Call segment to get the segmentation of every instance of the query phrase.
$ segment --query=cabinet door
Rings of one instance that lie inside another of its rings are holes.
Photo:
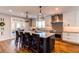
[[[67,27],[68,26],[72,27],[75,26],[75,22],[76,24],[75,19],[75,13],[77,12],[73,11],[70,11],[63,14],[63,23],[64,21],[63,25]]]
[[[70,41],[71,39],[70,33],[63,33],[63,40]]]
[[[77,36],[73,33],[63,33],[63,40],[65,40],[71,42],[76,42],[77,41],[75,37]]]
[[[74,43],[76,43],[77,39],[76,41],[76,37],[75,33],[70,33],[70,41]]]
[[[76,44],[77,42],[79,45],[79,33],[75,33],[76,36],[75,37]]]
[[[77,10],[76,13],[76,21],[75,19],[76,23],[76,26],[79,27],[79,10]]]

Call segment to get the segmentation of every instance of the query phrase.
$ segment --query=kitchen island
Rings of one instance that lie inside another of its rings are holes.
[[[41,47],[45,50],[42,52],[46,53],[50,53],[53,49],[53,53],[54,51],[55,39],[55,33],[45,32],[39,32],[35,34],[39,34],[40,38],[43,39],[43,46]]]

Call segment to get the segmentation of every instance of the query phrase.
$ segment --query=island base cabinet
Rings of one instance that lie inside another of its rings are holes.
[[[43,46],[44,51],[42,52],[46,53],[49,53],[54,52],[55,47],[54,49],[55,43],[55,35],[53,35],[47,38],[43,38],[44,41]]]

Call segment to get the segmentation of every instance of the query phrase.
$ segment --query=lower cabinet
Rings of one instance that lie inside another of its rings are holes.
[[[79,44],[79,33],[63,33],[62,35],[62,39],[66,41],[68,41],[74,43]]]
[[[54,52],[55,40],[55,36],[53,34],[52,36],[45,38],[43,38],[43,43],[44,41],[43,45],[43,49],[44,51],[42,52],[47,53],[49,53]]]

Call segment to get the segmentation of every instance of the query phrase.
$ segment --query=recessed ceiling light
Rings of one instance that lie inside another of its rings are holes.
[[[58,9],[60,8],[55,8],[56,11],[60,10]]]
[[[7,11],[12,12],[12,10],[10,9]]]

